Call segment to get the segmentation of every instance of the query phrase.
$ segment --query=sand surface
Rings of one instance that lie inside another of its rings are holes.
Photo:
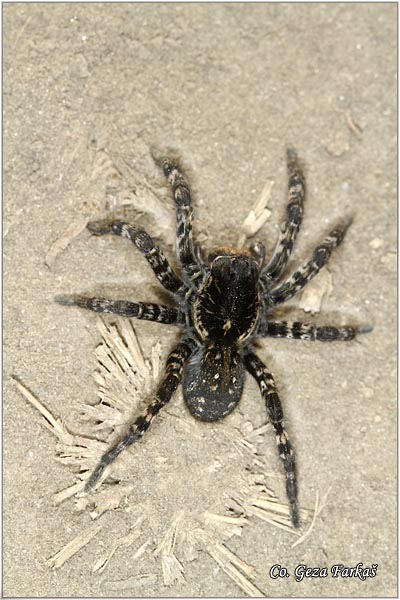
[[[122,239],[92,238],[85,231],[46,265],[49,249],[71,226],[108,208],[121,210],[124,202],[169,254],[173,254],[173,211],[169,192],[150,155],[150,147],[173,148],[182,156],[193,188],[196,234],[207,246],[237,244],[239,228],[269,178],[275,182],[270,202],[271,216],[258,236],[271,253],[286,204],[285,147],[292,143],[305,166],[308,191],[303,225],[290,266],[301,264],[340,216],[352,214],[355,220],[344,242],[331,259],[332,289],[314,320],[322,324],[374,324],[374,331],[351,343],[322,344],[283,340],[264,340],[257,351],[275,374],[297,456],[300,506],[313,508],[317,491],[331,494],[309,537],[293,549],[294,535],[251,517],[237,535],[220,539],[254,570],[252,582],[263,594],[275,596],[396,596],[396,4],[221,4],[70,4],[4,4],[4,351],[4,579],[4,596],[235,596],[244,593],[203,548],[187,550],[179,539],[174,552],[184,570],[184,580],[166,587],[156,549],[176,515],[183,515],[183,532],[206,511],[223,513],[232,496],[256,469],[255,458],[239,452],[224,433],[263,425],[267,420],[256,384],[248,380],[240,408],[222,424],[192,426],[179,394],[168,409],[180,419],[160,419],[130,456],[132,491],[119,510],[106,513],[96,521],[103,527],[90,543],[57,570],[45,563],[72,539],[94,525],[88,510],[77,510],[71,499],[55,507],[52,495],[75,482],[72,471],[55,460],[55,438],[43,427],[43,419],[15,388],[11,375],[18,377],[69,430],[80,433],[79,406],[96,401],[95,350],[100,340],[95,314],[55,305],[55,294],[76,292],[145,301],[166,299],[145,260]],[[339,562],[350,568],[361,562],[364,566],[379,565],[375,578],[316,577],[296,582],[293,572],[297,564],[328,569]],[[159,340],[164,358],[178,337],[175,327],[139,322],[134,326],[146,357]],[[266,482],[285,502],[283,477],[270,428],[257,448],[267,465]],[[91,570],[113,540],[125,536],[142,513],[141,537],[130,546],[118,549],[102,574]],[[291,576],[273,580],[268,572],[275,563],[286,567]],[[293,299],[289,318],[312,320]],[[133,559],[136,550],[149,538],[149,544],[141,557]]]

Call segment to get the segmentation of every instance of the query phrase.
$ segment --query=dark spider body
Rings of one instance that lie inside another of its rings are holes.
[[[172,188],[176,206],[177,226],[177,251],[181,269],[180,275],[172,269],[162,251],[147,233],[133,225],[119,221],[101,221],[89,223],[87,228],[96,235],[111,233],[129,239],[146,258],[160,282],[176,300],[176,307],[78,296],[61,296],[55,299],[63,305],[74,305],[94,311],[178,325],[182,330],[180,341],[168,357],[164,374],[154,398],[145,411],[130,426],[127,434],[106,452],[86,483],[84,491],[89,492],[95,487],[107,466],[127,447],[142,437],[155,417],[171,398],[179,383],[183,383],[184,398],[190,412],[195,418],[205,421],[215,421],[227,416],[237,405],[242,395],[246,370],[257,382],[276,436],[277,447],[286,475],[286,486],[293,526],[299,526],[294,454],[284,425],[282,407],[272,375],[255,353],[253,343],[256,338],[281,337],[315,341],[349,340],[369,328],[318,326],[303,323],[271,320],[270,315],[277,306],[294,296],[312,279],[327,262],[333,249],[340,244],[350,223],[349,219],[335,227],[313,253],[312,257],[290,276],[278,283],[285,269],[301,222],[305,189],[304,178],[293,149],[287,152],[288,166],[288,207],[275,250],[268,264],[264,264],[265,248],[261,242],[239,251],[228,248],[218,248],[209,254],[207,262],[201,259],[199,249],[192,243],[192,207],[189,187],[177,163],[169,159],[161,161],[164,172]]]
[[[243,343],[253,332],[258,319],[260,302],[258,282],[259,276],[259,268],[255,260],[248,253],[238,253],[226,248],[216,250],[208,273],[200,287],[193,305],[192,317],[195,330],[203,345],[191,357],[186,367],[183,380],[183,388],[185,401],[192,415],[197,418],[206,421],[214,421],[223,418],[233,410],[240,400],[243,388],[245,371],[243,365]]]

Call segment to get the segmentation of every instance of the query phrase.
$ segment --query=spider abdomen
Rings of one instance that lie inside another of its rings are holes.
[[[190,412],[195,418],[205,421],[215,421],[221,419],[230,413],[236,407],[242,395],[245,371],[241,354],[238,347],[217,342],[212,342],[206,346],[198,349],[189,360],[186,366],[183,379],[183,388],[184,398]]]

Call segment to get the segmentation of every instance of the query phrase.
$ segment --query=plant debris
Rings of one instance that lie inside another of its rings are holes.
[[[46,564],[53,569],[61,568],[60,567],[86,545],[99,533],[102,528],[102,525],[94,525],[78,535],[52,557],[47,560]]]
[[[272,212],[266,207],[270,199],[274,182],[271,180],[267,180],[260,196],[255,203],[246,218],[243,222],[240,229],[240,233],[237,245],[238,248],[243,247],[247,238],[253,237],[263,226],[270,216]]]
[[[320,313],[322,302],[327,300],[333,291],[332,276],[330,272],[327,268],[320,270],[319,276],[310,281],[302,293],[298,302],[298,307],[304,311],[313,314]]]

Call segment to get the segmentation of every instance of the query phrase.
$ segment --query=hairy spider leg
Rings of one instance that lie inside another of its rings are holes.
[[[189,340],[180,342],[170,354],[167,360],[165,370],[165,374],[158,388],[153,402],[147,407],[146,412],[138,417],[131,425],[127,434],[117,443],[108,450],[102,457],[99,463],[90,476],[85,485],[84,492],[88,493],[95,487],[107,466],[111,464],[119,455],[123,450],[141,438],[150,426],[152,422],[159,412],[170,400],[176,390],[182,379],[183,369],[185,363],[192,352],[193,344]]]
[[[175,293],[182,291],[183,287],[183,282],[177,273],[173,270],[163,252],[155,243],[151,237],[143,230],[131,224],[120,221],[113,221],[101,220],[88,223],[87,227],[93,234],[98,236],[110,233],[120,236],[131,241],[145,257],[149,263],[160,283],[170,292]]]
[[[174,324],[179,325],[184,323],[184,317],[181,310],[153,303],[139,303],[122,300],[110,300],[102,298],[92,297],[90,298],[77,295],[60,295],[55,297],[55,301],[61,305],[70,306],[76,306],[93,311],[97,313],[112,313],[123,317],[136,318],[142,320],[154,321],[165,324]]]
[[[331,255],[332,250],[338,246],[342,241],[346,232],[352,221],[350,218],[334,228],[320,245],[315,248],[311,259],[306,263],[289,278],[277,287],[271,290],[268,290],[264,296],[268,307],[273,307],[287,301],[300,291],[322,268],[328,261]]]
[[[294,321],[295,322],[283,321],[278,322],[268,321],[264,323],[257,332],[257,336],[296,339],[311,341],[348,341],[353,339],[357,333],[364,333],[366,328],[356,328],[348,326],[341,327],[327,326],[320,326]]]
[[[191,204],[191,195],[189,186],[176,162],[168,158],[164,158],[161,162],[164,174],[171,186],[176,206],[176,226],[177,246],[179,258],[182,266],[183,271],[195,285],[197,287],[197,281],[201,277],[202,271],[199,265],[193,244],[192,235],[192,228],[193,210]]]
[[[268,414],[275,431],[277,447],[279,455],[283,463],[286,475],[286,488],[289,501],[291,521],[294,527],[299,527],[299,520],[297,500],[297,490],[294,453],[283,422],[283,414],[281,402],[278,395],[274,380],[272,375],[255,353],[248,351],[244,357],[245,366],[249,372],[257,382],[259,386],[261,394],[265,401]]]
[[[303,174],[298,164],[296,151],[288,147],[287,152],[288,186],[288,204],[286,210],[286,220],[281,226],[280,234],[275,249],[271,258],[261,273],[261,281],[264,286],[268,286],[272,282],[278,279],[286,266],[293,248],[294,242],[301,224],[303,209],[303,203],[305,195],[305,182]]]

